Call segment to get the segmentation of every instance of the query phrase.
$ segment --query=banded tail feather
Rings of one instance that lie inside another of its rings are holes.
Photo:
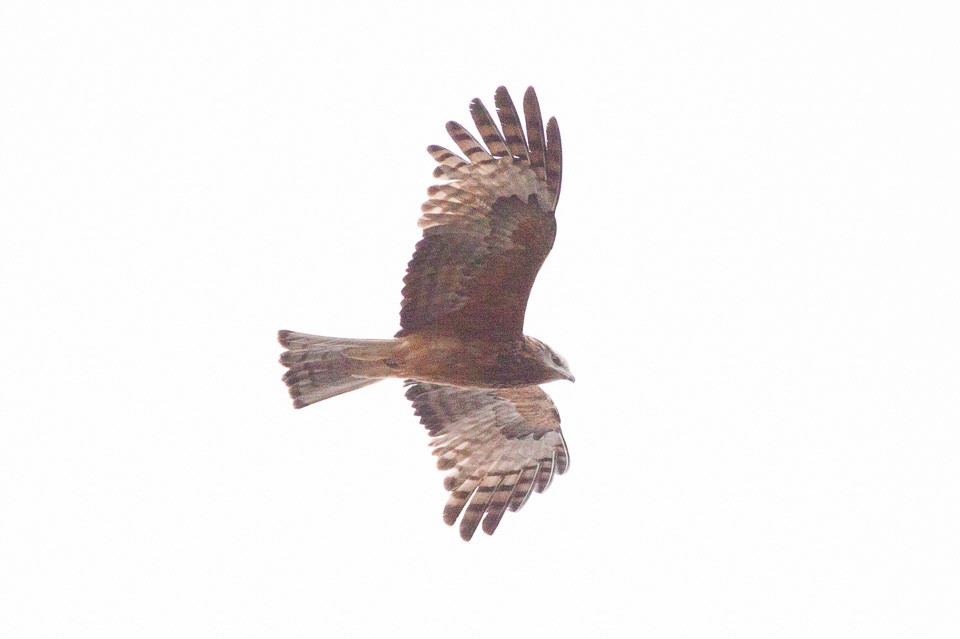
[[[355,339],[318,336],[286,330],[278,332],[279,343],[287,349],[280,357],[280,363],[288,368],[283,377],[296,408],[300,408],[371,384],[395,375],[390,363],[398,340]]]

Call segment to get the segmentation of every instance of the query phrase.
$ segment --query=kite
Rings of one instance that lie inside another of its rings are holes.
[[[427,150],[437,163],[433,176],[444,183],[430,187],[418,224],[424,230],[405,275],[399,329],[393,339],[348,339],[319,336],[284,330],[279,332],[279,341],[286,350],[279,361],[288,369],[283,378],[297,409],[390,378],[406,379],[406,395],[429,433],[439,469],[451,471],[443,483],[450,493],[442,518],[451,526],[460,518],[460,537],[470,541],[478,527],[492,535],[507,510],[518,511],[534,491],[543,492],[568,466],[568,454],[555,404],[539,385],[556,380],[575,380],[566,361],[546,344],[523,334],[524,313],[534,280],[553,245],[556,232],[555,211],[561,186],[562,156],[559,129],[555,117],[544,127],[536,94],[530,86],[522,99],[526,131],[505,86],[494,92],[499,128],[479,98],[470,103],[471,114],[483,143],[455,121],[445,126],[463,156],[433,144]]]

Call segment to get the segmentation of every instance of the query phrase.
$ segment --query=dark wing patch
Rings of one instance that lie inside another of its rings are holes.
[[[431,437],[439,469],[452,471],[445,479],[444,485],[451,493],[443,512],[443,520],[452,526],[461,515],[460,533],[463,540],[470,540],[480,525],[486,534],[493,534],[507,510],[518,511],[534,491],[543,492],[550,484],[555,474],[563,474],[568,466],[568,452],[560,428],[560,418],[555,406],[547,394],[537,386],[514,389],[480,390],[407,381],[411,385],[406,394]]]
[[[438,163],[434,175],[450,182],[430,187],[419,224],[425,231],[407,268],[401,311],[401,336],[429,327],[480,338],[520,337],[528,296],[539,269],[553,245],[556,229],[554,212],[559,191],[561,156],[556,122],[552,118],[545,136],[539,106],[532,88],[525,95],[524,108],[530,147],[507,89],[499,87],[495,99],[503,134],[479,99],[471,102],[471,112],[483,144],[458,123],[448,123],[447,129],[466,159],[440,146],[428,146],[428,151]]]

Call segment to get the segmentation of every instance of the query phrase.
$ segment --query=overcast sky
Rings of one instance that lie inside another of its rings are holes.
[[[960,637],[960,362],[959,45],[953,3],[822,2],[456,3],[355,3],[349,10],[316,3],[191,2],[3,3],[0,7],[0,595],[0,635],[7,637],[249,637],[448,636],[849,637]],[[565,354],[578,381],[549,384],[570,450],[571,469],[488,536],[465,543],[440,520],[445,494],[425,432],[394,379],[295,412],[282,382],[278,328],[335,336],[389,337],[397,330],[402,275],[419,234],[416,223],[433,167],[425,146],[446,143],[445,121],[469,122],[468,101],[491,98],[501,83],[518,99],[532,83],[545,113],[559,118],[565,156],[557,242],[533,290],[525,329]]]

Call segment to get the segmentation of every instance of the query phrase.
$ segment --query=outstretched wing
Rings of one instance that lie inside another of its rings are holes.
[[[549,486],[554,475],[564,473],[568,466],[568,452],[560,428],[560,417],[553,402],[541,388],[533,386],[514,389],[480,390],[408,381],[411,385],[405,394],[431,435],[440,470],[453,469],[443,484],[451,493],[443,513],[443,520],[452,526],[461,514],[460,536],[469,541],[481,522],[484,533],[493,534],[506,510],[516,511],[523,506],[533,491],[542,492]]]
[[[537,274],[552,246],[557,228],[554,214],[560,190],[562,159],[559,130],[555,117],[549,120],[545,135],[537,97],[532,87],[527,89],[523,102],[527,133],[525,137],[518,113],[505,87],[498,88],[495,97],[502,133],[478,98],[471,103],[471,113],[486,148],[458,123],[448,122],[447,130],[467,159],[436,145],[427,148],[438,164],[433,175],[449,182],[430,187],[419,224],[424,230],[404,279],[400,337],[431,326],[449,333],[485,338],[516,338],[521,335],[527,300]]]

